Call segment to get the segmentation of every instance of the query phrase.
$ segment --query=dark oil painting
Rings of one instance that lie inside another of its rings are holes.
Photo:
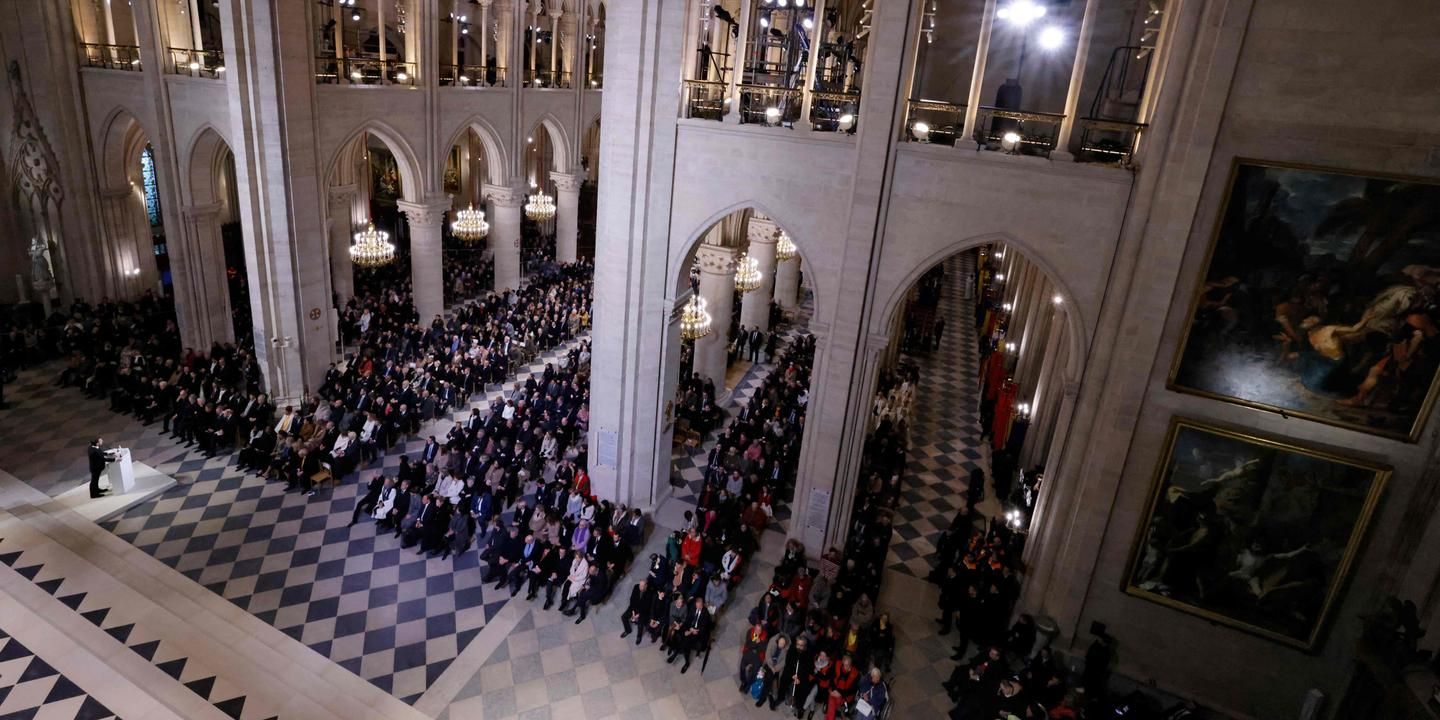
[[[1440,184],[1240,161],[1235,166],[1228,196],[1202,285],[1197,291],[1186,339],[1171,374],[1171,388],[1413,442],[1430,408],[1440,350]]]
[[[1149,508],[1140,530],[1126,587],[1129,593],[1304,649],[1317,647],[1327,616],[1339,594],[1389,473],[1386,468],[1178,418],[1172,424],[1166,452],[1158,468]]]

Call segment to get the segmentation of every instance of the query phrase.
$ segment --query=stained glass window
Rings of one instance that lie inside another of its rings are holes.
[[[161,225],[161,220],[157,177],[154,164],[153,148],[147,144],[140,156],[143,187],[147,212],[151,226]]]

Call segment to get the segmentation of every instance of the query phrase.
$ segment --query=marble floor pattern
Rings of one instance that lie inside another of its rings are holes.
[[[919,367],[919,380],[910,423],[911,445],[894,518],[895,533],[886,561],[887,569],[922,578],[929,573],[936,540],[960,507],[972,470],[979,468],[989,474],[989,447],[980,438],[977,335],[973,321],[974,301],[962,295],[963,277],[975,271],[975,253],[967,252],[947,260],[938,314],[944,317],[946,324],[939,349],[928,352],[904,355]],[[993,492],[987,492],[987,503],[992,503]]]
[[[0,629],[0,718],[7,720],[119,720],[115,713],[93,698],[73,680],[60,672],[2,629]]]

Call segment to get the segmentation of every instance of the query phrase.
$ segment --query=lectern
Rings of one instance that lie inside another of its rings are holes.
[[[131,454],[128,448],[113,448],[106,453],[112,461],[106,468],[106,477],[112,492],[119,494],[127,493],[134,488],[134,475]]]

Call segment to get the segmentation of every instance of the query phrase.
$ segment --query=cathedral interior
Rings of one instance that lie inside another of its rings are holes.
[[[1424,720],[1440,712],[1440,535],[1440,13],[1413,0],[129,0],[0,0],[0,626],[0,719],[71,720],[729,720],[781,717],[857,720]]]

